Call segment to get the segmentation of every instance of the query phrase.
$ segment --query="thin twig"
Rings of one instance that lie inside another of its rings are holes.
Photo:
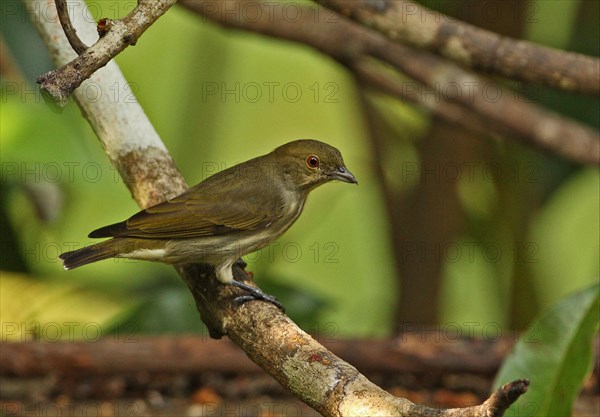
[[[600,60],[589,56],[555,49],[503,36],[474,26],[426,8],[412,1],[402,0],[314,0],[350,16],[357,21],[386,35],[390,39],[404,42],[420,49],[427,49],[466,67],[524,82],[547,86],[567,91],[596,96],[600,93]]]
[[[520,379],[506,384],[496,390],[491,397],[481,405],[484,406],[489,410],[489,416],[491,417],[502,416],[507,409],[523,394],[526,393],[531,382],[527,379]]]
[[[508,383],[499,388],[482,404],[477,406],[465,408],[458,408],[446,410],[445,417],[475,416],[490,417],[499,417],[503,416],[505,411],[522,395],[527,392],[530,382],[528,379],[520,379]]]
[[[75,59],[61,67],[38,77],[37,82],[41,85],[41,89],[49,94],[57,103],[64,105],[71,94],[83,81],[87,79],[96,71],[104,66],[114,57],[130,45],[134,45],[146,29],[175,4],[177,0],[139,0],[136,6],[129,15],[122,19],[111,21],[109,28],[101,38],[93,45],[86,49]]]
[[[69,15],[68,8],[66,0],[55,0],[58,17],[68,41],[74,50],[80,56],[88,47],[78,36],[75,29],[72,24]]]

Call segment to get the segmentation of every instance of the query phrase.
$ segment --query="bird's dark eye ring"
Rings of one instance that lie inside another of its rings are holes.
[[[320,163],[319,158],[315,155],[309,155],[306,160],[307,165],[311,168],[318,168]]]

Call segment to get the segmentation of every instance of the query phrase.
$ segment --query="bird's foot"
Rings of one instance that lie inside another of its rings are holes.
[[[283,312],[285,312],[284,306],[278,301],[276,297],[270,295],[265,293],[261,290],[239,281],[234,280],[230,284],[234,286],[245,290],[248,294],[239,296],[234,299],[234,304],[240,305],[248,301],[257,300],[265,301],[270,303],[274,305]]]

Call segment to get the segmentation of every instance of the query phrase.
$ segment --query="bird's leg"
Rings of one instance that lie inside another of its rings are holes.
[[[251,271],[246,271],[245,268],[247,267],[247,263],[244,259],[240,257],[235,261],[234,265],[240,267],[242,271],[246,273],[244,274],[238,274],[237,278],[235,273],[233,273],[234,277],[234,279],[236,279],[241,282],[248,281],[248,275],[251,279],[253,275]]]

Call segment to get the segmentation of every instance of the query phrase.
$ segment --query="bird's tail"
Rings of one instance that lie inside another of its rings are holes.
[[[115,243],[115,238],[102,242],[84,247],[76,250],[63,253],[58,256],[62,260],[64,268],[68,270],[72,269],[91,263],[110,258],[115,257],[119,254],[118,247],[119,245]]]

